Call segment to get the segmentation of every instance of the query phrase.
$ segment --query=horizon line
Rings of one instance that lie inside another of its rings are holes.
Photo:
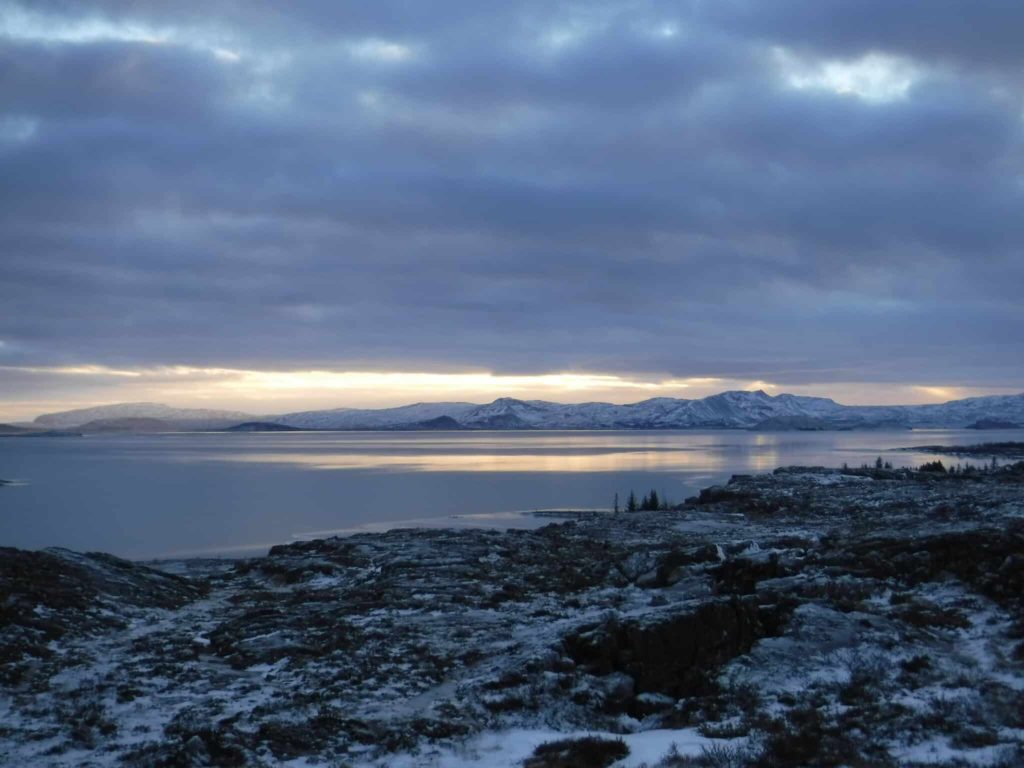
[[[667,396],[658,396],[622,403],[599,400],[565,401],[518,397],[503,395],[486,402],[476,402],[468,400],[421,400],[377,407],[337,406],[279,411],[254,411],[198,405],[192,406],[181,406],[153,400],[131,400],[101,403],[41,413],[32,418],[31,424],[41,417],[121,406],[157,406],[187,411],[233,412],[241,415],[259,417],[285,416],[303,413],[339,411],[343,410],[364,411],[384,411],[423,405],[455,404],[482,407],[506,400],[528,403],[540,403],[569,406],[594,404],[624,407],[629,407],[657,400],[670,400],[680,402],[697,402],[729,394],[759,394],[772,399],[787,397],[806,399],[826,400],[840,406],[850,408],[901,408],[945,405],[949,403],[975,399],[1024,396],[1024,391],[1002,394],[977,395],[950,399],[932,403],[858,404],[849,405],[830,397],[818,395],[803,395],[786,392],[772,393],[760,389],[727,389],[701,397],[691,398]]]

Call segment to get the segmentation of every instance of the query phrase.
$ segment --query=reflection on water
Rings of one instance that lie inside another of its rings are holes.
[[[415,433],[356,433],[261,435],[259,443],[216,443],[204,446],[189,446],[173,455],[176,461],[282,465],[311,470],[352,470],[389,472],[578,473],[635,472],[765,472],[785,464],[870,464],[876,456],[919,442],[923,433],[931,443],[949,438],[948,432],[892,432],[750,433],[724,430],[715,432],[583,432],[535,433],[524,432],[456,433],[428,437]],[[926,459],[924,454],[901,451],[886,458],[897,466],[915,465]]]
[[[780,465],[861,465],[882,456],[896,466],[917,465],[936,456],[898,449],[921,444],[969,444],[991,439],[1024,441],[1024,430],[1001,431],[997,437],[969,430],[757,433],[715,430],[675,432],[532,432],[205,434],[129,435],[43,439],[0,438],[0,478],[22,480],[22,485],[0,487],[0,545],[27,547],[64,546],[81,550],[102,550],[129,557],[165,556],[171,554],[249,554],[294,539],[412,525],[435,525],[521,527],[551,522],[517,512],[540,508],[609,508],[615,495],[654,490],[676,502],[732,474],[769,471]]]
[[[780,465],[779,442],[779,435],[758,433],[754,440],[754,448],[750,469],[756,472],[770,471]]]
[[[378,454],[307,452],[279,453],[229,453],[206,457],[189,457],[189,461],[217,461],[298,465],[310,469],[349,469],[424,472],[571,472],[660,471],[683,470],[690,468],[719,469],[724,463],[724,457],[713,455],[703,456],[687,449],[639,450],[592,452],[581,451],[514,453],[466,453]]]

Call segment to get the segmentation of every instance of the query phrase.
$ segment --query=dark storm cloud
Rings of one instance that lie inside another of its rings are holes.
[[[1024,371],[1023,312],[1014,298],[1024,280],[1020,47],[1009,42],[1021,22],[1019,4],[788,2],[776,3],[621,4],[407,3],[32,3],[3,17],[0,41],[0,364],[208,365],[265,368],[300,366],[539,372],[576,369],[760,378],[786,383],[858,380],[1013,386]]]
[[[204,112],[217,106],[218,98],[228,97],[225,67],[216,67],[209,54],[192,51],[170,50],[160,45],[143,45],[118,42],[98,42],[90,45],[43,46],[11,41],[0,50],[0,100],[7,112],[53,119],[97,117],[146,120],[177,119],[188,116],[199,117]]]

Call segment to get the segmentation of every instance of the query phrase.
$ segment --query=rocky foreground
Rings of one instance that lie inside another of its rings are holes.
[[[904,470],[789,468],[707,489],[675,511],[587,515],[532,531],[408,530],[281,545],[266,557],[248,560],[163,562],[147,567],[100,554],[0,549],[0,765],[63,766],[346,765],[417,766],[769,766],[1024,765],[1024,463],[968,475]]]

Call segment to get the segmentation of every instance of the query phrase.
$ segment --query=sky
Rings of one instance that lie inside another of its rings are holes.
[[[1024,4],[1016,0],[698,0],[670,2],[308,2],[7,0],[0,8],[0,420],[28,419],[42,412],[102,403],[143,400],[261,412],[511,396],[627,402],[654,396],[699,397],[729,388],[825,395],[847,403],[935,402],[961,396],[1024,391]]]

